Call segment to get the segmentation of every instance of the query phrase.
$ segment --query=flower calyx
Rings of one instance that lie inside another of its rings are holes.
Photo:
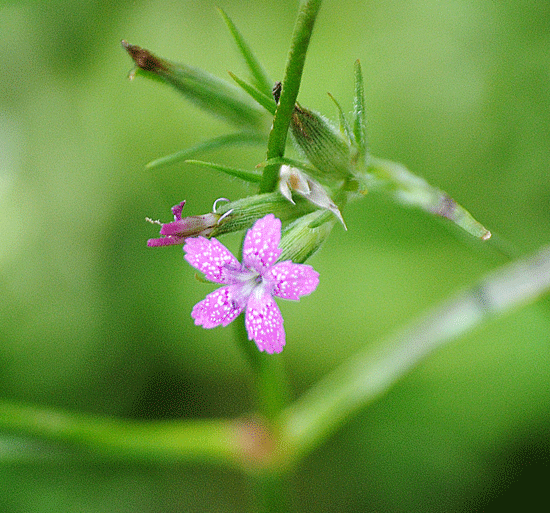
[[[156,247],[183,244],[188,237],[209,236],[219,223],[223,215],[213,212],[202,215],[192,216],[182,218],[182,213],[185,203],[185,200],[171,208],[174,217],[174,221],[167,223],[163,223],[146,218],[148,221],[161,226],[160,233],[163,237],[150,239],[146,242],[149,247]]]

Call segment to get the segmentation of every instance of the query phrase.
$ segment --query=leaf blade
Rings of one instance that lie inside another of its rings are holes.
[[[186,160],[185,163],[209,168],[214,170],[219,171],[230,176],[236,177],[248,182],[255,183],[259,183],[261,180],[261,174],[253,173],[228,166],[224,166],[219,164],[197,160]]]
[[[231,19],[223,9],[217,8],[228,27],[247,66],[251,74],[255,87],[266,96],[270,95],[273,82],[270,78],[260,62],[255,56],[250,47]]]
[[[267,96],[255,87],[249,84],[231,72],[228,73],[236,83],[259,104],[265,109],[272,115],[274,115],[276,111],[276,105],[275,101],[272,96]]]
[[[145,165],[146,169],[154,169],[183,161],[195,155],[205,152],[215,150],[240,144],[262,144],[266,141],[266,137],[256,132],[239,132],[239,133],[224,135],[207,140],[189,148],[184,149],[174,153],[154,160]]]

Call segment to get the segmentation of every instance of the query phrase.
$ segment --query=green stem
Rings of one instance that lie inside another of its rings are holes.
[[[517,261],[496,270],[467,290],[458,294],[401,332],[360,352],[324,378],[284,411],[278,420],[280,441],[280,452],[278,460],[281,464],[291,466],[304,458],[360,409],[364,408],[377,399],[414,367],[437,349],[495,317],[536,299],[550,290],[550,245],[529,258]]]
[[[244,314],[240,318],[235,321],[236,336],[244,354],[251,365],[254,373],[257,409],[262,418],[266,419],[271,425],[288,403],[290,393],[285,369],[283,356],[274,354],[273,355],[262,353],[258,350],[254,342],[248,339],[247,333],[244,323]]]
[[[158,463],[175,462],[198,463],[208,462],[218,465],[241,469],[256,457],[254,430],[263,428],[247,419],[225,420],[140,421],[58,411],[43,407],[0,401],[0,432],[34,437],[44,441],[59,442],[82,449],[90,450],[90,455],[107,459],[134,461],[145,463]]]
[[[300,86],[306,55],[316,18],[323,0],[308,0],[302,4],[295,27],[285,72],[281,94],[273,122],[273,126],[268,141],[267,160],[284,156],[289,127]],[[262,181],[260,185],[260,192],[270,192],[275,189],[280,165],[267,165],[264,170]]]
[[[270,427],[249,419],[168,421],[137,421],[55,411],[47,408],[0,401],[0,432],[32,437],[46,441],[58,442],[89,450],[90,455],[119,461],[209,463],[240,469],[255,479],[265,501],[275,507],[270,492],[276,486],[283,488],[286,472],[319,446],[349,418],[381,396],[417,364],[442,346],[500,315],[536,299],[550,290],[550,245],[529,258],[520,260],[496,270],[467,290],[457,295],[398,334],[357,354],[334,371],[287,408],[279,410],[285,397],[284,380],[278,373],[279,360],[272,355],[262,355],[252,346],[259,377],[259,394],[266,405],[261,408],[268,419],[280,410]]]

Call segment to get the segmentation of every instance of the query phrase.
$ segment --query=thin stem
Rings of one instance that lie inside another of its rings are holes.
[[[316,18],[321,6],[322,0],[309,0],[302,4],[295,27],[286,67],[284,80],[280,98],[273,122],[273,126],[268,141],[267,160],[284,156],[289,126],[299,90],[307,51]],[[264,170],[262,181],[260,185],[260,192],[270,192],[275,189],[280,165],[267,165]]]
[[[27,436],[46,441],[59,442],[81,449],[88,449],[91,456],[109,459],[151,463],[180,462],[194,463],[207,461],[213,464],[241,469],[256,457],[258,446],[254,450],[255,440],[260,437],[254,435],[255,430],[264,429],[247,419],[227,420],[142,421],[66,412],[43,407],[0,401],[0,432]]]
[[[282,465],[291,465],[301,460],[360,409],[364,408],[382,395],[416,365],[437,349],[493,318],[521,305],[536,299],[550,290],[550,245],[530,258],[514,262],[495,271],[469,289],[457,295],[398,334],[357,354],[326,377],[284,411],[279,419],[281,453],[278,458]]]
[[[284,359],[282,355],[271,355],[260,353],[260,365],[258,369],[257,380],[257,387],[259,399],[259,407],[261,412],[270,422],[274,421],[288,404],[290,392],[284,363]]]
[[[258,413],[271,424],[275,419],[288,404],[290,392],[282,355],[271,355],[259,352],[253,341],[249,341],[244,321],[244,315],[243,315],[235,321],[235,335],[244,355],[251,365],[254,375],[257,406]]]
[[[550,245],[531,257],[504,266],[426,315],[400,333],[359,353],[330,374],[277,416],[274,423],[269,426],[248,419],[171,421],[144,422],[55,411],[47,408],[0,401],[0,432],[28,436],[42,440],[60,442],[89,450],[90,454],[108,459],[145,462],[207,462],[245,470],[250,475],[257,475],[259,489],[265,489],[265,501],[271,501],[267,488],[274,484],[283,485],[286,472],[320,445],[349,418],[381,396],[417,364],[442,346],[500,315],[538,298],[550,290]],[[284,394],[281,384],[286,382],[269,365],[279,365],[272,355],[260,355],[257,351],[261,388],[259,393],[270,406],[263,408],[269,418],[279,408]],[[276,390],[271,398],[267,393],[271,386]]]

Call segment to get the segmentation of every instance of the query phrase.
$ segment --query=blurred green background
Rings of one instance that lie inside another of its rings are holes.
[[[126,80],[133,63],[119,45],[122,38],[167,58],[196,65],[224,78],[230,70],[242,75],[244,68],[215,6],[220,4],[238,25],[275,81],[282,77],[298,1],[66,1],[5,2],[0,3],[0,222],[0,398],[67,410],[143,419],[242,415],[253,407],[249,370],[233,341],[231,329],[204,330],[193,325],[189,311],[212,288],[197,283],[179,247],[151,249],[144,244],[159,231],[144,221],[146,216],[170,221],[170,207],[186,198],[186,215],[208,212],[217,197],[238,198],[254,190],[213,172],[179,164],[152,172],[143,168],[148,161],[233,129],[182,100],[175,92],[143,79]],[[318,18],[298,101],[333,118],[337,117],[327,91],[351,111],[354,59],[362,59],[373,154],[401,162],[462,203],[479,221],[527,253],[550,240],[550,3],[538,1],[401,1],[326,0]],[[319,512],[396,511],[498,511],[518,496],[524,507],[537,500],[536,479],[548,474],[550,417],[550,313],[544,301],[496,320],[432,356],[372,407],[357,416],[303,463],[291,481],[297,511]],[[310,261],[322,276],[316,293],[296,304],[280,302],[287,332],[286,361],[296,396],[353,352],[389,333],[505,261],[497,252],[423,213],[403,208],[372,194],[344,210],[349,232],[337,225],[323,250]],[[242,475],[208,467],[123,465],[75,457],[47,460],[49,447],[12,436],[0,436],[0,511],[8,513],[75,512],[245,512],[250,496]],[[250,169],[264,158],[263,147],[212,153],[205,158]],[[235,249],[239,238],[231,235],[222,241]],[[36,458],[20,457],[29,447],[36,449]]]

